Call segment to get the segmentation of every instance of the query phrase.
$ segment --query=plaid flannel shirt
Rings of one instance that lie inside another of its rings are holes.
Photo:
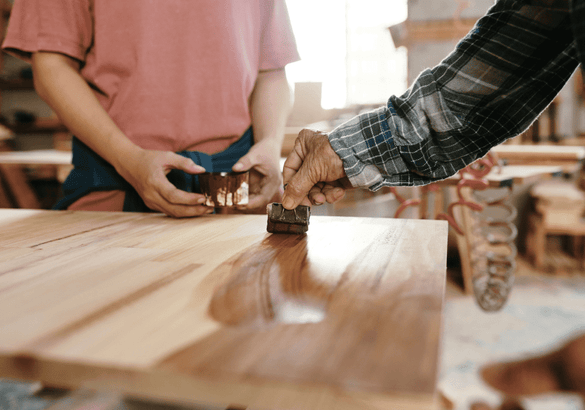
[[[342,160],[347,175],[354,186],[376,190],[383,186],[408,185],[424,185],[450,176],[484,155],[494,146],[525,131],[555,97],[579,65],[578,51],[585,41],[581,41],[585,27],[585,9],[581,5],[585,0],[499,0],[456,47],[450,55],[434,68],[423,71],[408,91],[400,97],[392,96],[385,107],[358,116],[339,126],[329,134],[330,143]]]

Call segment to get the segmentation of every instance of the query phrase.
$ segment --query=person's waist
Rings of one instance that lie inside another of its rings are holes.
[[[203,153],[209,155],[213,155],[225,150],[232,145],[243,136],[239,135],[237,136],[221,137],[207,140],[199,141],[182,149],[177,149],[172,151],[195,151]]]

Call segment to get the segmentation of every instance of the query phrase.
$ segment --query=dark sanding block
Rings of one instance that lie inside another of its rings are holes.
[[[267,205],[268,222],[267,227],[267,231],[271,233],[281,233],[302,234],[308,231],[310,212],[310,207],[301,205],[292,210],[287,210],[279,203],[272,203]]]

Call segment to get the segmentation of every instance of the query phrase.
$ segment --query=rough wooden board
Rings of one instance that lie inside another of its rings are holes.
[[[10,210],[0,214],[0,250],[0,376],[32,378],[69,387],[108,387],[128,393],[175,400],[310,409],[380,409],[399,404],[404,408],[421,409],[434,407],[446,261],[447,224],[443,221],[313,217],[307,236],[266,234],[266,215],[215,215],[178,221],[158,214],[99,213]]]

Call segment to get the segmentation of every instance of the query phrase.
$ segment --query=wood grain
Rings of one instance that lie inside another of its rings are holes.
[[[0,212],[0,377],[27,378],[61,386],[109,389],[128,394],[176,401],[288,409],[434,409],[446,261],[447,222],[440,221],[395,219],[312,217],[307,235],[267,234],[265,215],[214,215],[188,220],[171,219],[158,214],[138,214],[8,210]]]

